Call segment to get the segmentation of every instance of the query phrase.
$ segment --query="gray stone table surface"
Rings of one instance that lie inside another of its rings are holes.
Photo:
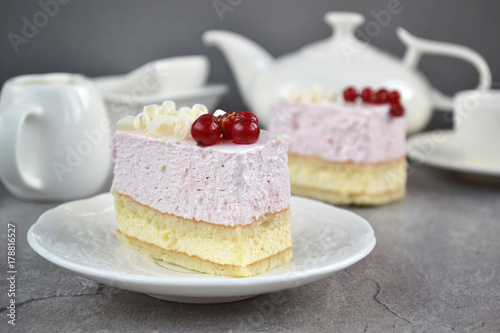
[[[500,332],[500,190],[499,179],[489,179],[490,184],[468,180],[461,175],[422,166],[415,167],[409,177],[406,198],[400,202],[377,208],[347,208],[367,219],[375,230],[377,244],[373,252],[360,262],[323,280],[307,285],[232,303],[208,305],[182,304],[158,300],[145,295],[109,287],[78,276],[46,261],[29,247],[26,236],[28,229],[43,212],[58,204],[24,202],[14,198],[0,185],[1,256],[0,303],[0,332],[105,332],[109,331],[130,332],[140,331],[145,332],[237,332],[241,331],[296,332]],[[7,223],[15,224],[17,228],[16,319],[15,326],[8,325],[9,283],[7,279]]]

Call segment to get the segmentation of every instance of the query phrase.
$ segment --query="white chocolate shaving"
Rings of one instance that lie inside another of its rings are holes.
[[[157,114],[158,114],[158,110],[159,106],[155,104],[153,105],[144,106],[143,111],[142,113],[145,119],[145,121],[151,121],[154,115]]]
[[[146,124],[145,115],[144,117],[143,113],[139,113],[134,119],[134,120],[133,124],[135,129],[139,131],[144,131],[146,128],[145,122]]]
[[[126,116],[118,121],[116,125],[116,128],[119,130],[133,130],[134,128],[134,117],[132,116]]]
[[[158,114],[153,117],[153,121],[159,121],[163,123],[166,129],[167,134],[168,133],[172,133],[176,122],[177,117],[174,115],[168,115]]]
[[[219,117],[225,114],[226,112],[220,109],[218,109],[214,112],[214,116],[217,117]]]
[[[160,105],[148,105],[143,108],[143,111],[136,116],[128,116],[118,121],[117,126],[118,130],[135,130],[147,133],[145,134],[156,136],[174,134],[178,140],[182,140],[189,136],[191,132],[191,127],[195,120],[202,115],[208,113],[206,106],[199,104],[195,104],[192,108],[186,107],[182,107],[177,111],[175,102],[171,101],[165,101]]]
[[[174,133],[176,137],[178,140],[182,140],[191,134],[191,127],[193,123],[194,122],[192,117],[187,116],[177,120],[177,121],[174,128]]]
[[[180,119],[185,117],[189,117],[195,119],[196,119],[202,114],[198,114],[197,116],[197,111],[191,108],[187,107],[181,107],[178,111],[177,117]]]
[[[285,91],[281,95],[281,100],[288,102],[297,103],[328,103],[333,102],[337,100],[337,95],[334,89],[330,88],[328,89],[322,86],[318,85],[314,85],[310,88],[301,90],[296,88],[291,88]]]
[[[171,115],[176,116],[177,114],[176,106],[175,102],[171,101],[164,101],[159,107],[157,111],[158,114],[169,115]]]
[[[165,134],[172,133],[175,125],[176,117],[167,115],[160,114],[156,114],[151,121],[146,122],[146,128],[150,134],[159,136]]]
[[[192,109],[194,112],[197,118],[202,115],[208,113],[208,110],[205,105],[201,104],[197,104],[193,105]]]
[[[163,122],[159,121],[148,121],[146,124],[146,128],[149,134],[157,136],[163,135],[167,133],[167,128],[165,124]]]

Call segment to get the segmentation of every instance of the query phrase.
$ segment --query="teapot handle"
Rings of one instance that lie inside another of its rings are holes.
[[[416,37],[400,26],[397,30],[397,34],[400,40],[407,46],[407,50],[402,60],[407,66],[416,68],[422,54],[425,53],[455,57],[470,62],[476,68],[479,73],[479,83],[476,89],[485,90],[490,88],[492,79],[491,72],[485,59],[477,52],[467,47],[450,43],[432,41]],[[453,102],[452,98],[443,94],[434,88],[432,91],[433,106],[444,111],[452,111],[453,107]]]
[[[32,117],[36,119],[40,119],[42,109],[33,105],[25,105],[21,106],[14,106],[3,109],[0,115],[0,130],[4,133],[8,133],[12,140],[0,140],[0,150],[2,153],[2,164],[6,177],[14,183],[26,190],[35,191],[42,190],[44,185],[41,179],[35,175],[27,174],[19,162],[19,156],[21,149],[22,140],[21,136],[22,130],[26,125],[27,119]],[[7,124],[17,124],[7,128]],[[4,126],[2,125],[2,119]],[[30,144],[25,142],[24,144]]]

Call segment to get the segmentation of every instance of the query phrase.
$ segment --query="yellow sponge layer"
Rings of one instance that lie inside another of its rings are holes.
[[[190,269],[210,274],[237,277],[246,277],[259,274],[270,269],[278,267],[289,263],[292,256],[292,249],[290,248],[272,256],[247,266],[239,266],[223,265],[219,264],[193,256],[182,253],[164,249],[157,246],[140,241],[135,238],[125,235],[119,231],[118,236],[124,243],[133,249],[137,250],[144,254],[168,263],[172,263]]]
[[[288,263],[291,257],[290,209],[286,209],[280,212],[269,214],[255,222],[244,226],[229,227],[210,223],[191,220],[169,214],[165,214],[143,205],[126,196],[115,192],[115,207],[119,230],[125,243],[149,256],[191,269],[212,274],[234,276],[248,276],[258,274],[266,270]]]
[[[288,164],[290,172],[291,190],[294,195],[308,197],[335,204],[379,205],[402,199],[405,194],[405,188],[407,175],[406,170],[406,157],[395,160],[373,164],[338,163],[292,154],[288,154]]]

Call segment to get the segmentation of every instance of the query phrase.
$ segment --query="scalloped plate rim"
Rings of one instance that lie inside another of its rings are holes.
[[[375,248],[376,241],[373,229],[366,220],[352,212],[321,202],[305,198],[292,196],[291,208],[293,214],[293,206],[302,203],[306,205],[318,205],[333,212],[347,216],[357,222],[358,226],[365,229],[365,233],[358,237],[368,237],[367,243],[354,254],[343,260],[309,270],[277,275],[236,278],[225,277],[210,279],[185,279],[173,277],[157,277],[111,271],[90,267],[56,256],[39,243],[35,236],[38,228],[42,227],[53,219],[55,214],[69,206],[74,205],[88,204],[94,200],[101,203],[105,200],[112,202],[112,197],[110,193],[105,193],[90,198],[68,202],[51,209],[42,214],[36,223],[31,226],[28,232],[28,242],[32,249],[49,262],[92,280],[109,285],[109,279],[114,278],[125,285],[113,285],[119,288],[149,294],[172,296],[203,297],[229,297],[250,296],[297,287],[306,284],[316,281],[354,264],[368,255]],[[169,290],[176,287],[193,288],[190,292]],[[156,287],[167,287],[168,291],[162,290],[149,291]]]

